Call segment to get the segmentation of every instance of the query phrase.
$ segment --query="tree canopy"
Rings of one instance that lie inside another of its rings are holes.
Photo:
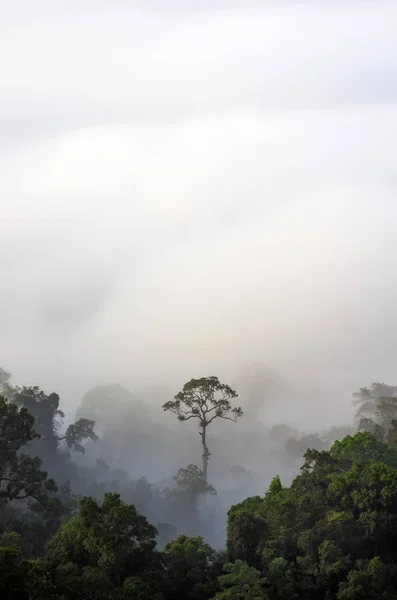
[[[207,481],[207,475],[208,461],[211,455],[207,443],[206,435],[208,426],[216,419],[224,419],[236,422],[243,414],[241,407],[232,407],[230,400],[237,398],[237,392],[226,384],[220,383],[217,377],[212,376],[198,379],[192,379],[184,385],[182,391],[175,395],[174,400],[166,402],[163,406],[163,411],[170,411],[177,415],[178,419],[183,422],[192,419],[198,419],[203,450],[202,459],[204,480]]]

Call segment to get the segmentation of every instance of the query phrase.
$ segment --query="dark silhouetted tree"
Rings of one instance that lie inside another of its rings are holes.
[[[192,379],[184,385],[183,390],[176,395],[173,401],[166,402],[163,406],[164,411],[170,411],[177,415],[179,421],[186,421],[190,419],[198,419],[203,450],[202,458],[203,470],[203,478],[207,482],[207,476],[208,462],[210,454],[207,444],[207,428],[216,418],[225,419],[235,422],[243,413],[241,407],[232,407],[230,400],[238,397],[237,393],[228,385],[220,383],[217,377],[206,377],[199,379]]]
[[[53,481],[47,479],[47,473],[41,470],[41,460],[37,457],[31,457],[20,452],[22,448],[39,436],[34,430],[34,419],[25,407],[20,409],[14,404],[0,395],[0,500],[8,502],[14,500],[21,500],[31,498],[38,500],[49,491],[56,491],[56,486]]]

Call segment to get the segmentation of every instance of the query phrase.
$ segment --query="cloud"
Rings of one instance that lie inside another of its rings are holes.
[[[397,10],[393,2],[242,5],[197,10],[195,2],[164,12],[154,2],[140,6],[119,2],[59,5],[41,3],[36,11],[7,3],[0,31],[0,199],[0,272],[3,287],[0,309],[5,318],[0,361],[20,378],[32,378],[67,389],[70,372],[74,372],[73,394],[95,381],[115,379],[131,385],[153,379],[178,380],[207,371],[229,372],[246,362],[264,360],[286,372],[304,372],[307,378],[365,382],[393,376],[396,353],[395,296],[396,161],[395,140],[397,129],[395,38]]]
[[[17,6],[9,5],[4,11],[14,17],[11,27],[6,17],[1,32],[1,126],[3,144],[84,126],[112,123],[168,123],[187,119],[200,115],[242,109],[305,109],[395,102],[397,91],[394,55],[397,8],[389,2],[363,3],[281,4],[241,8],[195,13],[153,11],[130,7],[122,3],[114,8],[69,9],[60,13],[38,6],[31,18],[15,21]]]

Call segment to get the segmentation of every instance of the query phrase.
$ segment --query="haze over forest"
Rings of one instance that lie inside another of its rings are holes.
[[[250,600],[341,600],[387,598],[397,592],[397,556],[392,548],[397,534],[397,202],[397,3],[389,1],[156,0],[0,1],[0,573],[0,595],[9,598],[128,600]],[[243,580],[247,595],[238,595]]]

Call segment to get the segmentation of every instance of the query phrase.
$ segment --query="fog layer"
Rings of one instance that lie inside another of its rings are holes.
[[[331,412],[335,423],[351,412],[347,398],[357,386],[375,380],[392,380],[397,348],[395,311],[397,287],[394,280],[397,258],[396,151],[397,122],[396,47],[397,6],[388,2],[252,3],[239,2],[210,4],[173,2],[166,12],[160,3],[57,3],[0,2],[0,259],[2,328],[0,362],[19,381],[31,381],[59,391],[67,407],[75,410],[85,390],[97,383],[118,381],[131,389],[164,383],[175,393],[188,378],[215,373],[226,380],[246,364],[263,361],[313,393],[303,395],[295,418],[325,426]]]

